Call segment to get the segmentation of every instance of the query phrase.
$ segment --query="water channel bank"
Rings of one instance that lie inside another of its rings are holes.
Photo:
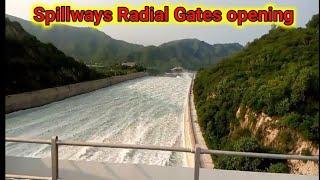
[[[193,148],[197,143],[202,148],[208,149],[208,148],[202,135],[202,133],[200,127],[198,123],[197,115],[194,102],[193,89],[193,87],[194,77],[191,82],[187,101],[186,106],[184,113],[184,143],[185,147],[191,147]],[[205,168],[210,168],[212,169],[214,167],[211,156],[207,154],[202,154],[200,157],[200,167]],[[189,153],[186,156],[187,167],[194,167],[194,154]]]

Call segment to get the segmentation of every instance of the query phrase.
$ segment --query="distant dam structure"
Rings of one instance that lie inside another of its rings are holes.
[[[6,136],[17,137],[51,138],[53,136],[59,136],[59,139],[66,140],[123,144],[152,145],[176,147],[184,147],[184,113],[188,98],[189,90],[193,74],[189,73],[183,73],[178,77],[149,76],[127,81],[91,92],[71,97],[39,107],[13,112],[6,115]],[[63,146],[59,148],[59,159],[94,161],[103,162],[144,164],[166,166],[187,166],[186,159],[184,153],[160,151],[155,151],[128,149],[117,149],[82,147],[67,147]],[[42,158],[50,157],[50,146],[45,145],[8,142],[6,145],[6,156],[12,156]]]

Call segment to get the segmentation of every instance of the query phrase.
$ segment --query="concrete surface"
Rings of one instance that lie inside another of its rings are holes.
[[[192,81],[191,87],[191,91],[189,99],[190,103],[191,120],[193,125],[195,136],[195,143],[199,144],[202,148],[209,149],[207,146],[202,134],[200,127],[198,123],[197,113],[195,107],[193,91],[193,83]],[[215,167],[214,166],[211,156],[212,155],[206,154],[201,154],[200,157],[200,164],[202,168],[207,168],[211,169]]]
[[[193,178],[194,168],[156,166],[137,164],[117,164],[81,161],[77,161],[59,160],[59,178],[66,180],[134,180],[192,180]],[[200,180],[245,180],[317,180],[320,176],[308,176],[288,174],[265,173],[238,171],[218,170],[208,169],[200,169]],[[6,174],[15,174],[35,176],[51,176],[50,159],[42,159],[19,157],[6,157]]]

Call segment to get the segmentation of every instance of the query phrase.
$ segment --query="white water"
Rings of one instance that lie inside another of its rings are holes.
[[[183,146],[183,110],[187,100],[188,90],[191,80],[190,74],[184,74],[181,78],[169,77],[147,77],[129,81],[89,93],[77,96],[36,108],[20,111],[6,115],[6,136],[25,137],[50,138],[55,135],[64,140],[70,140],[100,142],[134,144],[156,145],[167,146]],[[185,165],[182,153],[141,150],[112,149],[104,148],[78,147],[62,146],[59,149],[59,159],[103,161],[117,163],[139,163],[155,165]],[[12,156],[35,157],[50,157],[50,147],[46,145],[6,143],[6,155]]]

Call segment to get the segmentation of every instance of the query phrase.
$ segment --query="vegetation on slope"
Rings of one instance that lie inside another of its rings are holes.
[[[107,35],[99,30],[87,27],[76,27],[64,25],[58,25],[54,26],[49,29],[45,29],[40,26],[38,26],[29,21],[23,19],[8,15],[6,15],[9,19],[15,21],[19,22],[26,31],[32,35],[36,36],[41,42],[47,43],[51,43],[66,54],[74,58],[87,64],[111,65],[117,62],[126,61],[126,56],[130,53],[139,49],[143,48],[143,46],[135,44],[128,43],[124,41],[116,40]]]
[[[181,66],[187,69],[195,70],[201,67],[218,62],[222,58],[242,49],[241,45],[237,43],[225,44],[219,44],[211,45],[196,39],[188,39],[169,42],[159,46],[149,46],[145,47],[141,45],[133,44],[118,40],[113,39],[109,36],[102,32],[92,28],[75,27],[64,25],[54,26],[49,29],[44,29],[31,23],[31,22],[13,16],[5,15],[10,19],[19,22],[27,32],[35,36],[41,41],[47,43],[51,43],[66,54],[73,57],[77,60],[92,65],[94,64],[104,66],[108,66],[126,61],[131,61],[144,65],[151,73],[162,73],[176,66]]]
[[[279,28],[273,29],[267,34],[249,44],[245,49],[213,66],[199,71],[195,80],[194,91],[197,111],[199,118],[199,122],[204,134],[206,141],[210,148],[217,149],[223,149],[245,151],[268,152],[276,151],[263,146],[258,137],[253,136],[253,133],[248,130],[241,129],[239,125],[241,120],[236,118],[236,112],[239,107],[248,107],[257,113],[263,112],[270,116],[278,117],[279,121],[278,126],[288,127],[291,131],[287,133],[285,137],[292,137],[290,133],[298,133],[307,140],[309,140],[317,144],[319,137],[319,60],[319,15],[315,15],[307,25],[307,28],[285,29]],[[286,164],[280,161],[273,162],[252,158],[244,158],[220,156],[222,157],[213,157],[217,168],[261,171],[278,172],[287,172],[288,168]],[[284,144],[296,143],[293,138],[283,138]],[[277,149],[277,151],[284,152],[290,151],[290,149]]]
[[[6,45],[5,64],[7,65],[6,78],[6,94],[12,94],[35,90],[58,86],[105,77],[102,74],[90,69],[84,64],[76,61],[72,58],[67,56],[51,44],[46,44],[42,43],[26,32],[24,30],[18,22],[12,22],[6,18],[6,37]]]
[[[114,64],[106,67],[102,66],[92,66],[91,68],[102,74],[103,74],[107,77],[122,75],[124,75],[132,73],[142,72],[146,71],[146,68],[141,65],[135,65],[132,67],[122,66],[122,65],[118,63],[119,64]]]

